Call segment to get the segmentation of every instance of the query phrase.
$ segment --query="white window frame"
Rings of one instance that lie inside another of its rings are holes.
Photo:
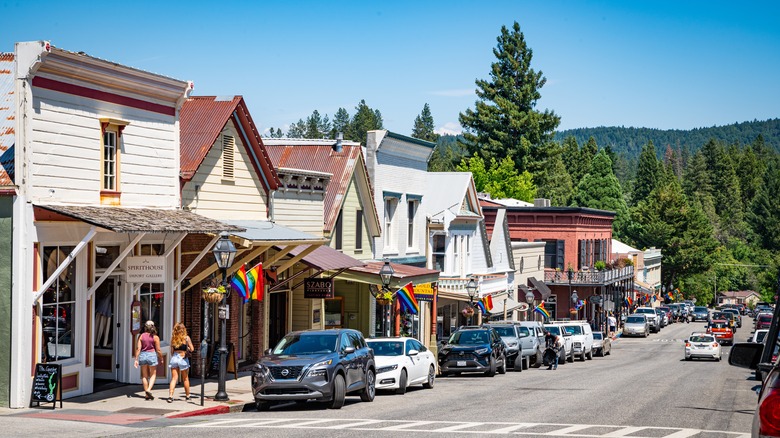
[[[398,198],[392,197],[384,197],[384,213],[385,237],[384,242],[385,252],[397,252],[397,242],[395,224],[394,224],[398,206]]]
[[[419,208],[419,201],[415,200],[407,200],[407,248],[410,250],[417,250],[417,238],[416,234],[415,223],[417,219],[417,215]]]
[[[119,165],[119,131],[114,127],[109,127],[104,130],[103,134],[101,152],[101,190],[115,192],[119,191],[118,171]]]

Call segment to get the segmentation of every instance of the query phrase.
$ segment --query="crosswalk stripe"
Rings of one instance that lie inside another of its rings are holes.
[[[497,429],[493,429],[485,432],[493,434],[505,434],[513,432],[517,430],[534,426],[536,424],[530,423],[522,423],[514,425],[505,427]]]
[[[699,434],[700,432],[699,430],[691,429],[683,429],[669,435],[664,436],[663,438],[686,438],[695,435]]]
[[[456,431],[462,429],[466,429],[466,428],[478,426],[484,424],[480,422],[465,422],[467,423],[458,424],[442,428],[438,428],[431,431],[438,432],[443,432]]]
[[[565,428],[552,431],[551,431],[546,434],[553,435],[564,435],[579,431],[580,430],[586,429],[592,427],[589,425],[573,425],[575,426],[570,426]]]
[[[386,420],[365,420],[351,423],[347,423],[338,425],[323,427],[329,429],[339,429],[356,428],[362,426],[380,423]]]
[[[602,435],[602,437],[612,438],[616,438],[623,437],[629,434],[631,434],[642,430],[646,427],[625,427],[621,429],[616,431],[615,431]]]
[[[433,421],[418,421],[416,422],[411,422],[377,429],[378,430],[384,430],[382,431],[391,430],[401,430],[429,424],[433,423]]]

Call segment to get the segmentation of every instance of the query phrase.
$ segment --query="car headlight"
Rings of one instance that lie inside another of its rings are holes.
[[[377,368],[376,373],[377,375],[380,374],[395,370],[398,368],[398,365],[396,364],[388,366],[386,366]]]
[[[510,348],[514,347],[517,347],[518,343],[516,342],[509,342],[505,345],[508,345],[506,346]]]
[[[481,355],[488,353],[489,349],[487,348],[479,348],[481,349],[476,349],[475,352],[476,354]]]
[[[439,354],[443,356],[446,356],[450,351],[450,349],[448,348],[444,348],[440,350]]]
[[[332,364],[332,359],[327,359],[329,360],[322,361],[317,363],[311,366],[313,367],[310,368],[324,367]]]

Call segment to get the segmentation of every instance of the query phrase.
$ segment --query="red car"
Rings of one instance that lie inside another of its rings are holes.
[[[718,342],[724,345],[729,343],[729,345],[733,344],[734,339],[734,335],[732,330],[726,320],[714,320],[707,326],[707,333],[714,335],[714,336]]]
[[[761,313],[756,317],[755,326],[755,330],[762,329],[767,329],[770,327],[773,315],[769,313]]]

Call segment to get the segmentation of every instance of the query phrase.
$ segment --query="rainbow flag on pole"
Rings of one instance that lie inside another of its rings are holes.
[[[487,295],[481,300],[487,312],[488,312],[492,311],[493,307],[494,307],[492,297],[491,295]]]
[[[417,314],[420,308],[419,304],[415,297],[413,284],[410,282],[397,291],[396,294],[400,304],[400,308],[401,312],[407,312],[413,314]]]
[[[247,279],[247,300],[255,300],[262,301],[264,292],[264,281],[262,263],[260,263],[251,269],[246,273]]]
[[[534,313],[537,313],[541,315],[547,320],[551,319],[551,317],[549,313],[544,307],[544,301],[543,301],[535,308],[534,309]]]
[[[233,275],[231,278],[230,284],[233,289],[236,290],[243,300],[243,302],[247,302],[248,300],[247,290],[248,288],[246,267],[243,264]]]
[[[486,314],[487,312],[487,310],[482,300],[479,300],[474,303],[474,306],[479,309],[482,314]]]

